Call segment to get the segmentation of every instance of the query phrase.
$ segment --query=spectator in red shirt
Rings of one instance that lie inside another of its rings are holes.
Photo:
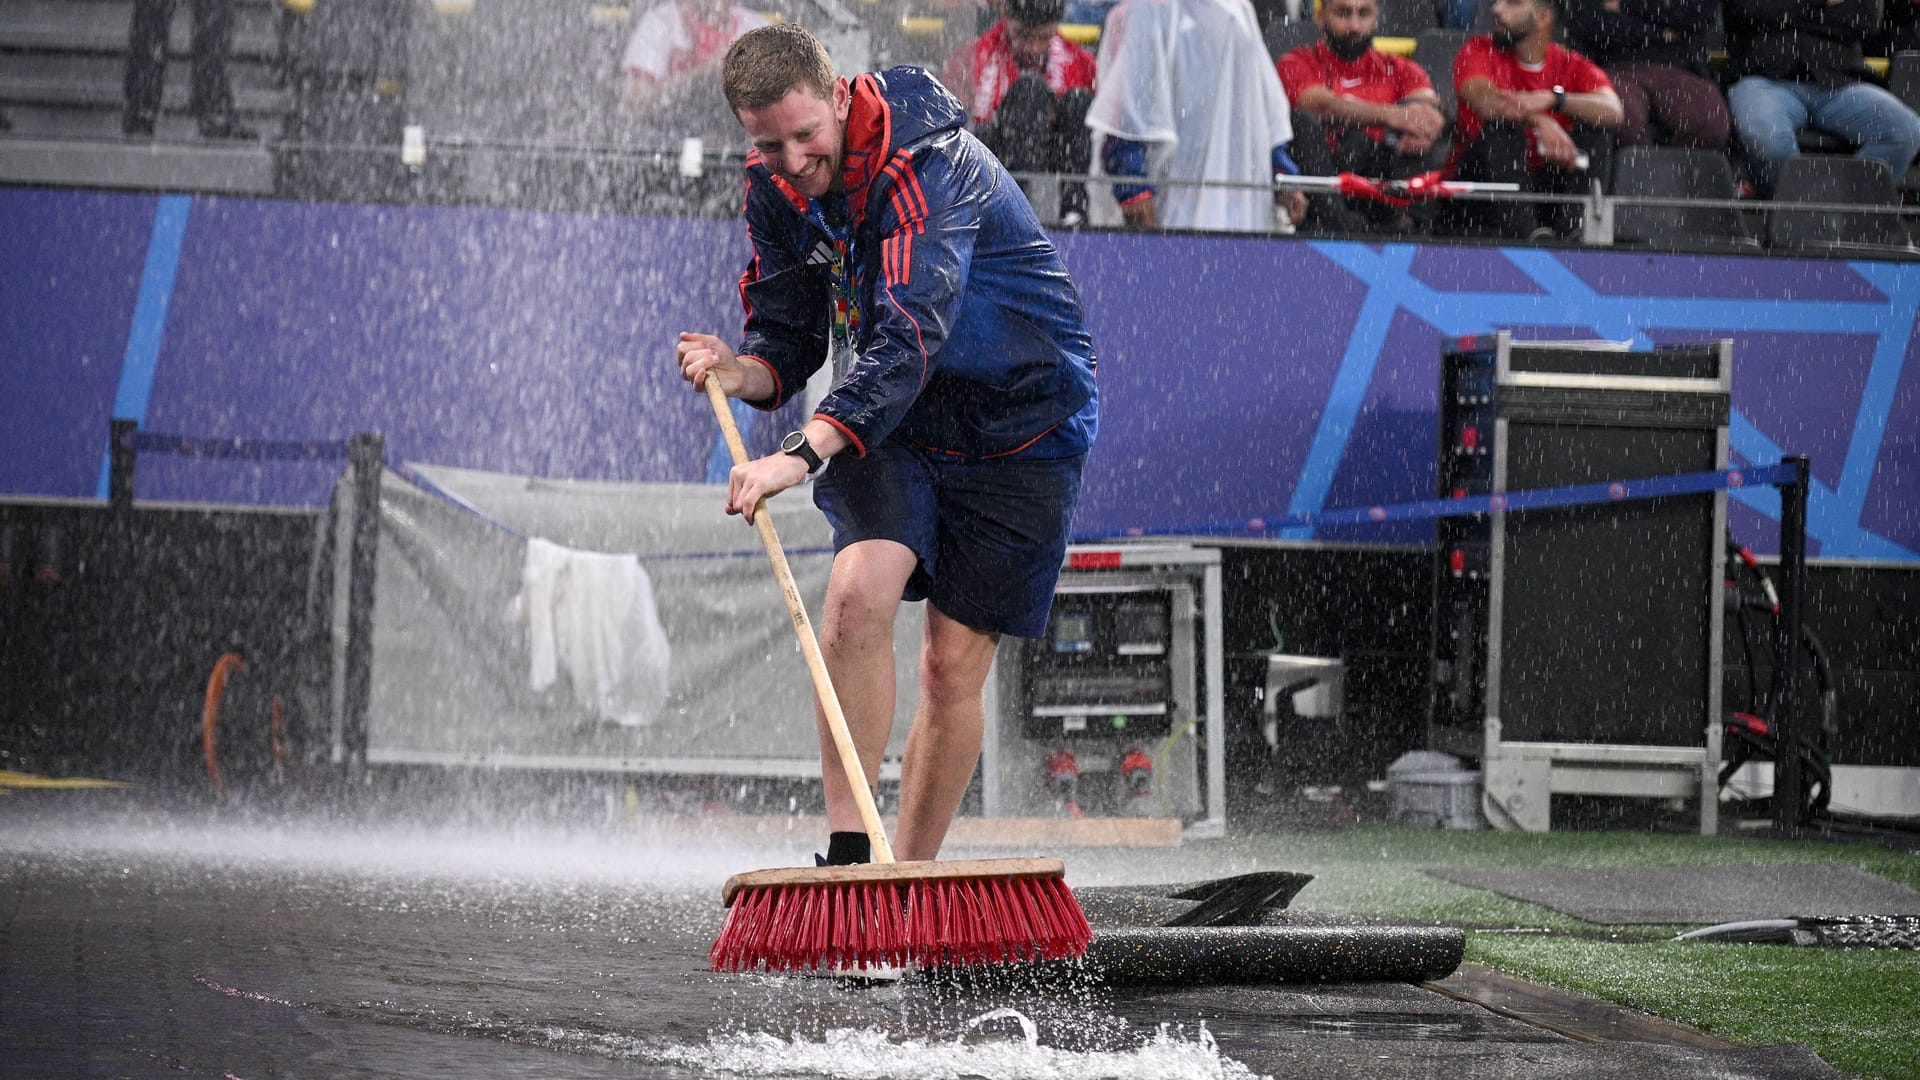
[[[1622,119],[1622,106],[1607,75],[1589,59],[1553,42],[1560,0],[1492,0],[1493,29],[1488,36],[1469,39],[1457,54],[1453,73],[1460,109],[1449,169],[1458,180],[1513,182],[1534,193],[1587,195],[1591,181],[1606,182],[1610,172],[1614,132]],[[1583,218],[1577,205],[1459,200],[1451,202],[1442,218],[1450,230],[1469,234],[1538,239],[1577,236]]]
[[[1347,172],[1371,178],[1406,179],[1439,165],[1430,161],[1447,122],[1426,72],[1415,62],[1372,48],[1379,15],[1378,0],[1322,0],[1314,14],[1324,40],[1286,53],[1276,65],[1292,111],[1294,159],[1305,175],[1327,176]],[[1378,202],[1315,195],[1309,220],[1334,231],[1403,231],[1414,224],[1405,212]]]
[[[960,47],[948,61],[944,81],[968,108],[971,129],[1011,172],[1086,173],[1091,159],[1091,134],[1085,122],[1098,68],[1094,55],[1058,34],[1066,0],[1007,0],[1000,6],[1004,17],[973,43]],[[1061,220],[1072,225],[1085,219],[1087,203],[1084,185],[1072,184],[1061,190]]]
[[[620,63],[625,79],[622,106],[628,115],[644,125],[683,134],[716,127],[730,134],[737,121],[710,104],[724,100],[719,91],[719,64],[732,41],[749,30],[768,24],[765,17],[727,0],[663,0],[637,18]]]

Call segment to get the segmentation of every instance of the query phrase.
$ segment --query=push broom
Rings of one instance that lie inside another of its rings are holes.
[[[887,966],[960,966],[1069,958],[1084,954],[1093,938],[1088,921],[1064,880],[1064,864],[1055,858],[896,862],[817,641],[764,501],[753,515],[798,638],[829,731],[871,843],[873,863],[842,866],[766,869],[735,875],[724,884],[722,900],[730,909],[709,957],[715,971],[818,969],[859,970]],[[723,391],[711,377],[705,388],[735,463],[744,464],[748,457]]]

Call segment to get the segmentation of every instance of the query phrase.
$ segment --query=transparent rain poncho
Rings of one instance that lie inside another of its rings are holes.
[[[1108,135],[1148,143],[1148,182],[1170,179],[1271,184],[1271,150],[1292,140],[1289,105],[1248,0],[1124,0],[1110,12],[1101,41],[1096,95],[1086,121],[1094,133],[1093,171],[1100,172],[1100,146]],[[1272,220],[1273,199],[1269,192],[1179,184],[1158,187],[1158,220],[1164,228],[1266,232]],[[1092,204],[1093,221],[1100,224],[1117,224],[1120,216],[1108,185],[1098,185]]]

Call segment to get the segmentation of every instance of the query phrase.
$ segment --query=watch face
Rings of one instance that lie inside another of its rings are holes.
[[[804,432],[796,431],[786,435],[781,444],[782,452],[791,454],[799,452],[806,443]]]

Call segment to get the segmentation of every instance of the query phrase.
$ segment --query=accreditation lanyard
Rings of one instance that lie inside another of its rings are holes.
[[[855,354],[863,319],[853,275],[852,231],[845,223],[845,205],[835,207],[839,212],[830,216],[818,200],[810,200],[809,217],[827,235],[827,267],[832,284],[830,350],[833,356],[836,376],[840,375]]]

